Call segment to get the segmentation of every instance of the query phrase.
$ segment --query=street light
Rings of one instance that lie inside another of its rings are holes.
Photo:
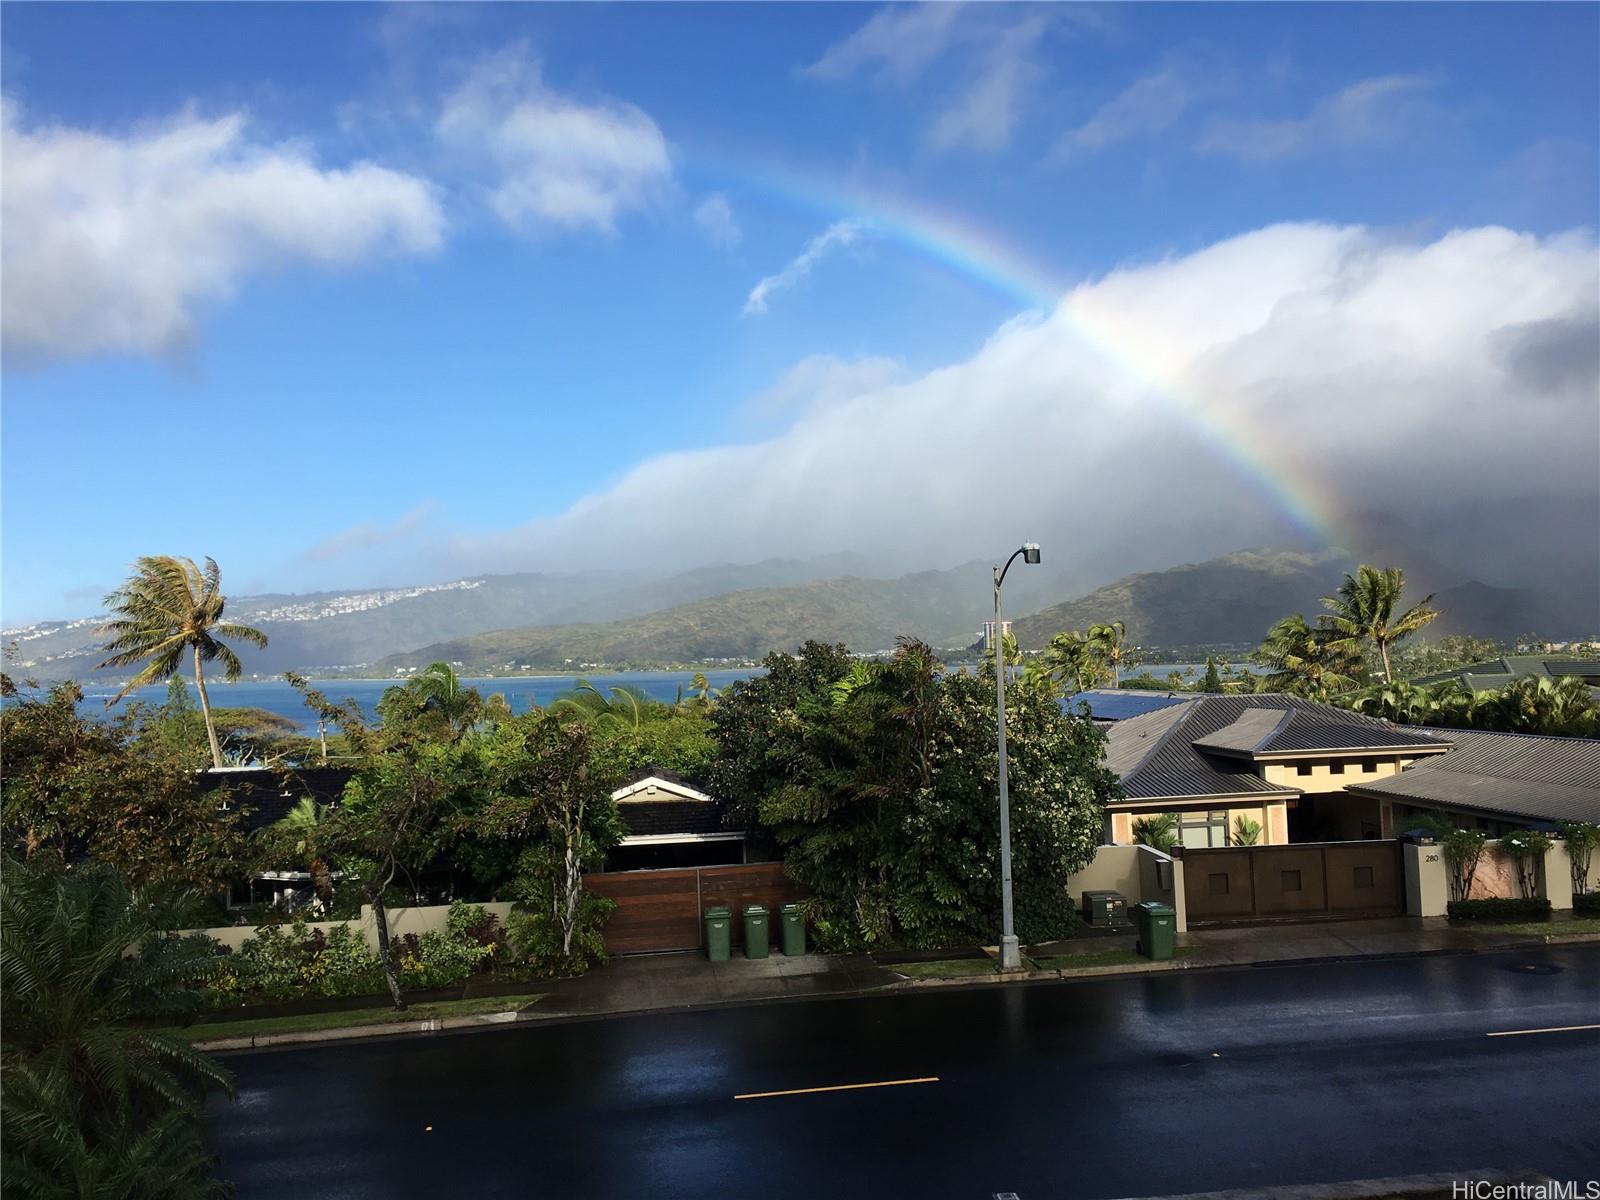
[[[1019,943],[1014,931],[1005,713],[1004,623],[1002,617],[1001,588],[1010,566],[1020,554],[1026,564],[1039,564],[1041,556],[1040,545],[1027,542],[1012,554],[1003,567],[994,567],[994,602],[995,616],[993,641],[997,688],[998,763],[1002,891],[1002,936],[1000,944],[1000,970],[1005,971],[1021,970]]]

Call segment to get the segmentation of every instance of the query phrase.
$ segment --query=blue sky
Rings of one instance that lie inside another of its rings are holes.
[[[238,592],[420,582],[471,571],[579,568],[603,545],[614,564],[655,567],[899,545],[911,566],[961,562],[1024,524],[1079,542],[1102,573],[1292,533],[1296,506],[1249,464],[1319,434],[1335,397],[1309,376],[1270,404],[1266,393],[1308,355],[1259,330],[1294,297],[1439,293],[1438,324],[1465,346],[1527,334],[1494,378],[1442,344],[1427,355],[1369,308],[1331,310],[1335,340],[1419,405],[1418,427],[1446,430],[1440,473],[1525,429],[1506,472],[1551,498],[1590,495],[1579,460],[1539,458],[1540,440],[1585,424],[1600,119],[1600,7],[1589,5],[692,6],[5,5],[4,620],[84,614],[139,553],[213,554]],[[1187,519],[1150,528],[1154,491],[1115,506],[1121,526],[1090,539],[1071,494],[1038,480],[1135,484],[1139,469],[1216,462]],[[1372,507],[1363,471],[1416,465],[1414,448],[1380,461],[1352,434],[1349,472],[1293,483],[1324,534],[1351,528],[1339,515]],[[974,476],[978,433],[1010,423],[1019,482],[998,498]],[[1056,420],[1029,406],[1067,393],[1113,358],[1122,365]],[[1060,360],[1060,384],[1030,375],[1071,338],[1098,344],[1091,364]],[[1235,291],[1260,303],[1228,321],[1206,297]],[[1172,435],[1172,395],[1196,406]],[[1181,364],[1168,353],[1209,320]],[[1450,237],[1497,226],[1517,239]]]

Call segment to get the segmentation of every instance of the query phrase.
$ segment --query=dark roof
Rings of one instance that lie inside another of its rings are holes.
[[[1115,722],[1180,703],[1188,697],[1180,694],[1125,689],[1089,689],[1074,694],[1059,701],[1063,710],[1074,715],[1078,713],[1080,704],[1087,706],[1094,721]]]
[[[709,795],[708,789],[703,781],[671,771],[650,765],[633,768],[624,777],[618,790],[637,784],[649,778],[654,778]]]
[[[300,800],[309,796],[322,805],[340,800],[351,772],[347,766],[321,766],[296,769],[276,769],[263,767],[235,768],[205,772],[201,778],[201,790],[226,789],[228,806],[233,810],[248,809],[241,825],[248,833],[275,823],[287,815]]]
[[[1591,684],[1600,684],[1600,661],[1543,655],[1506,655],[1498,658],[1420,677],[1411,682],[1421,685],[1432,685],[1454,680],[1473,691],[1500,690],[1519,678],[1532,677],[1559,678],[1576,675]]]
[[[705,834],[738,832],[723,825],[721,804],[698,801],[656,801],[625,801],[618,804],[618,810],[630,836],[681,834]]]
[[[1434,804],[1527,820],[1600,822],[1600,740],[1430,728],[1432,734],[1455,743],[1449,754],[1428,758],[1387,779],[1352,786],[1347,790],[1420,805]]]
[[[1438,752],[1438,739],[1367,717],[1354,722],[1348,719],[1353,714],[1319,705],[1316,712],[1298,708],[1261,708],[1244,711],[1231,724],[1193,742],[1196,746],[1209,751],[1255,758],[1274,755],[1321,751],[1373,751],[1420,749],[1430,753]]]
[[[1197,695],[1148,713],[1113,723],[1107,730],[1107,765],[1119,775],[1128,801],[1249,795],[1298,796],[1300,790],[1273,785],[1258,776],[1247,754],[1319,749],[1414,750],[1438,746],[1438,739],[1327,705],[1283,694]]]

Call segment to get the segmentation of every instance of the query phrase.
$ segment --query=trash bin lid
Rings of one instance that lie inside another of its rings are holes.
[[[745,906],[744,910],[745,916],[763,916],[767,915],[767,910],[765,906],[758,904],[750,904]]]
[[[1171,906],[1159,901],[1142,901],[1133,907],[1144,911],[1150,916],[1165,915],[1175,915],[1175,909]]]
[[[782,905],[780,911],[786,915],[802,913],[802,905],[798,902],[787,902]]]
[[[705,910],[705,915],[707,919],[717,919],[715,918],[728,919],[731,915],[730,910],[725,906],[714,906]]]

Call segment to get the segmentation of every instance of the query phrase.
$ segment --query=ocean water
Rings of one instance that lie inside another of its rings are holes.
[[[217,707],[256,707],[297,720],[304,732],[314,732],[316,722],[297,691],[281,680],[227,682],[206,680],[211,703]],[[542,707],[576,686],[577,678],[570,675],[463,678],[463,685],[477,688],[483,695],[504,694],[514,713],[522,713],[536,705]],[[671,703],[681,687],[685,696],[690,694],[693,670],[599,674],[584,677],[601,690],[624,685],[637,688],[653,699]],[[336,702],[354,698],[369,718],[376,718],[376,703],[387,688],[395,686],[396,680],[314,680],[311,685]],[[84,687],[83,710],[95,713],[107,712],[106,701],[116,695],[117,688],[93,683]],[[165,701],[166,684],[139,688],[111,712],[133,701],[158,706]],[[705,671],[706,678],[713,689],[758,673],[758,668]]]

